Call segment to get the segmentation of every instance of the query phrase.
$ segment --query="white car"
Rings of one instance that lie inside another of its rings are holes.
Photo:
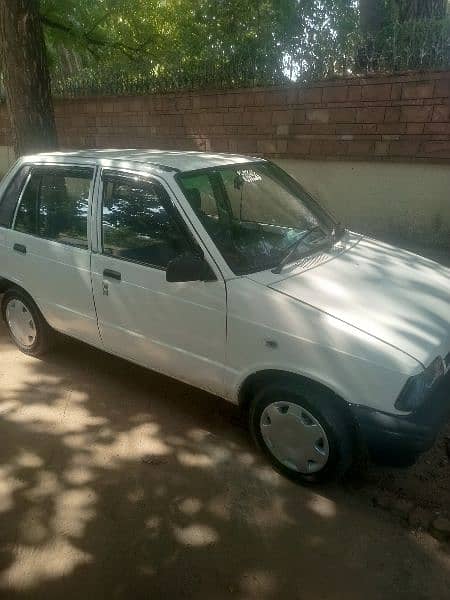
[[[107,150],[41,154],[19,159],[0,185],[0,274],[3,290],[2,312],[12,339],[22,351],[35,356],[47,350],[54,330],[141,365],[209,391],[239,405],[247,412],[252,435],[276,468],[297,481],[310,482],[343,475],[367,448],[373,457],[397,463],[410,463],[433,443],[450,410],[450,271],[434,262],[344,229],[289,176],[269,161],[225,154],[128,150]]]

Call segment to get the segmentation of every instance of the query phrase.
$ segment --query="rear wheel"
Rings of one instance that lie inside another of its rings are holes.
[[[300,483],[313,483],[342,477],[351,467],[356,453],[356,438],[353,424],[344,414],[333,395],[308,385],[303,391],[300,385],[278,383],[267,386],[257,393],[252,403],[249,415],[251,432],[257,444],[279,472]]]
[[[2,313],[11,338],[21,351],[32,356],[39,356],[45,353],[50,346],[53,338],[51,329],[46,322],[33,300],[22,290],[13,288],[6,291],[2,303]]]

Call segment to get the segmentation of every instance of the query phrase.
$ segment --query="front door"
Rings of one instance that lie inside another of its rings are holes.
[[[98,253],[92,255],[92,279],[100,333],[106,349],[140,364],[219,394],[223,389],[226,324],[226,303],[224,280],[171,283],[166,281],[166,269],[169,262],[177,255],[190,250],[196,244],[162,183],[155,179],[137,176],[118,171],[103,170],[97,204],[97,221],[100,231]]]

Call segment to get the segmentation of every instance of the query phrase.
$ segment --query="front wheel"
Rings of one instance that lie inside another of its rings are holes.
[[[32,356],[39,356],[45,353],[50,346],[53,339],[52,331],[46,322],[35,303],[28,295],[17,288],[7,290],[4,295],[2,303],[2,313],[11,338],[21,351]]]
[[[311,483],[340,478],[351,468],[355,454],[355,432],[351,422],[344,414],[333,395],[309,386],[303,390],[301,384],[280,384],[269,385],[256,394],[249,413],[250,427],[254,440],[277,470],[291,479],[301,483]]]

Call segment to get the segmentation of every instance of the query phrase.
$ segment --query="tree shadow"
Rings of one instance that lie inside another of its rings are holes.
[[[23,356],[9,343],[2,325],[0,329],[0,429],[1,451],[0,480],[0,598],[160,598],[343,598],[412,598],[446,598],[450,563],[431,538],[418,539],[401,529],[384,514],[369,510],[354,497],[334,485],[318,489],[300,488],[281,478],[260,459],[241,426],[236,408],[212,396],[73,341],[65,340],[43,361]]]

